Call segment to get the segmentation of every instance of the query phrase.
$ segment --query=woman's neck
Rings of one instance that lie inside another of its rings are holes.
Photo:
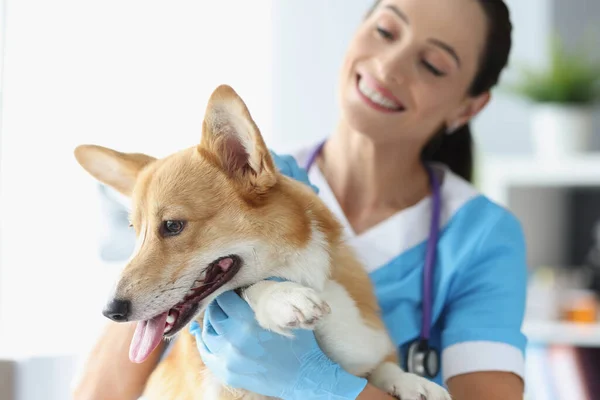
[[[391,145],[387,143],[378,145],[365,135],[340,127],[332,137],[327,141],[317,162],[348,220],[357,232],[367,229],[397,212],[415,204],[429,194],[429,185],[427,173],[420,159],[420,147],[414,144]]]

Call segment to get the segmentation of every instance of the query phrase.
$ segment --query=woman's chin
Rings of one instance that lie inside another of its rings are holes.
[[[353,131],[358,132],[368,137],[377,141],[389,141],[392,137],[396,137],[402,130],[400,127],[401,121],[397,121],[391,122],[389,116],[379,116],[369,110],[365,110],[364,107],[358,107],[354,105],[349,108],[346,104],[342,109],[342,117],[349,129]]]

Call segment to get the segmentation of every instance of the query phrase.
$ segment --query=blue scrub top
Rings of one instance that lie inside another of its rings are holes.
[[[469,183],[455,174],[443,164],[434,164],[443,178],[441,189],[442,203],[441,224],[434,275],[431,344],[441,351],[441,371],[433,381],[443,385],[452,377],[461,374],[480,371],[508,371],[524,378],[524,359],[527,340],[521,329],[525,311],[527,276],[525,241],[522,227],[513,214],[481,194]],[[406,369],[407,347],[419,337],[422,323],[422,280],[432,203],[429,197],[359,234],[354,232],[323,175],[316,165],[309,170],[310,182],[319,188],[319,196],[325,202],[345,228],[346,240],[353,248],[367,269],[373,282],[387,328],[401,355],[402,365]],[[312,149],[307,147],[294,155],[300,165],[304,165]]]
[[[527,275],[524,240],[521,228],[517,220],[509,213],[482,196],[478,196],[467,203],[456,213],[441,232],[434,276],[434,303],[432,311],[431,345],[442,351],[442,370],[434,380],[441,385],[444,374],[448,377],[461,373],[482,370],[506,370],[522,375],[524,357],[527,340],[521,329],[525,308]],[[422,242],[401,254],[390,262],[370,274],[382,309],[384,319],[389,332],[402,354],[404,368],[408,345],[419,336],[422,322],[422,277],[426,243]],[[446,360],[447,350],[456,345],[457,357],[472,357],[472,360]]]

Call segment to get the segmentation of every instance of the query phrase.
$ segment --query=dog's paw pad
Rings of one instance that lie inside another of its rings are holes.
[[[312,330],[323,317],[331,312],[329,305],[321,299],[319,295],[312,289],[295,285],[287,285],[282,283],[274,286],[270,293],[260,305],[257,311],[257,318],[260,324],[265,328],[277,331],[284,334],[290,329],[295,329],[299,328]]]

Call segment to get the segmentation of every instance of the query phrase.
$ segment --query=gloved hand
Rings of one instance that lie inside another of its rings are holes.
[[[205,313],[202,330],[197,322],[193,322],[190,327],[190,332],[195,336],[200,354],[206,366],[225,384],[231,387],[248,390],[260,394],[290,400],[321,399],[355,399],[367,384],[366,379],[353,376],[329,359],[320,349],[312,331],[306,330],[295,330],[293,339],[264,329],[256,321],[254,312],[246,302],[232,290],[219,295],[208,307]]]
[[[271,155],[277,167],[281,173],[289,177],[311,186],[314,191],[318,193],[318,188],[310,183],[306,170],[302,168],[300,168],[296,161],[292,156],[288,155],[277,155],[275,152],[271,151]]]

